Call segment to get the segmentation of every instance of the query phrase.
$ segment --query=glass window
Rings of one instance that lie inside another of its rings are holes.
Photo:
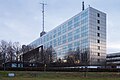
[[[61,37],[59,37],[58,40],[58,45],[61,45]]]
[[[52,34],[50,34],[49,39],[52,39]]]
[[[100,59],[97,59],[98,64],[100,61]]]
[[[74,26],[75,28],[79,26],[80,23],[78,22],[74,24]]]
[[[62,39],[66,39],[66,35],[64,35],[63,34]]]
[[[87,38],[82,40],[81,39],[81,44],[88,43],[88,39]]]
[[[100,53],[97,53],[98,56],[100,56]]]
[[[72,29],[72,25],[69,25],[68,28],[68,30],[71,30]]]
[[[12,67],[17,67],[17,64],[16,63],[12,63]]]
[[[54,48],[55,47],[57,46],[57,42],[55,38],[53,41]]]
[[[59,31],[58,34],[59,37],[61,35],[61,31]]]
[[[98,38],[97,43],[100,43],[100,40]]]
[[[88,18],[83,19],[81,20],[81,24],[84,24],[88,22]]]
[[[81,33],[81,37],[89,36],[88,35],[88,31],[86,32]]]
[[[72,41],[72,37],[70,37],[69,39],[68,37],[68,42]]]
[[[82,40],[81,41],[81,47],[83,48],[87,48],[88,46],[88,39],[87,38]]]
[[[70,44],[68,44],[68,50],[72,49],[72,43]]]
[[[97,13],[97,17],[100,17],[100,15],[101,14]]]
[[[74,35],[80,33],[80,28],[79,28],[74,31]]]
[[[61,31],[61,25],[58,29],[58,31]]]
[[[76,42],[74,42],[74,47],[76,48],[80,46],[80,42],[78,41]]]
[[[97,33],[97,36],[100,37],[100,33]]]
[[[71,37],[72,36],[72,32],[69,32],[68,35],[68,37]]]
[[[52,46],[52,41],[50,41],[50,46]]]
[[[100,50],[100,46],[98,46],[98,50]]]
[[[66,29],[64,29],[63,28],[62,33],[64,33],[68,30]]]
[[[72,20],[68,22],[68,26],[72,25]]]
[[[66,39],[64,39],[63,41],[62,39],[62,44],[66,43]]]
[[[97,26],[97,30],[100,30],[100,28],[101,27]]]
[[[41,38],[41,45],[43,42],[43,38]]]
[[[72,32],[69,32],[68,35],[68,42],[72,41]]]
[[[88,11],[85,12],[81,14],[81,18],[83,18],[87,16],[88,16]]]
[[[49,40],[49,35],[46,36],[47,40],[48,42]]]
[[[55,33],[53,36],[53,38],[56,38],[57,34]]]
[[[46,42],[46,36],[44,36],[44,42]]]
[[[62,29],[65,29],[66,28],[66,24],[65,23],[62,27]]]
[[[97,20],[97,23],[100,24],[100,20]]]
[[[79,39],[80,38],[80,34],[76,34],[78,35],[74,35],[74,40]]]
[[[65,23],[62,27],[62,33],[65,33],[67,31],[67,27]]]
[[[88,25],[85,25],[81,27],[81,32],[82,32],[88,31]]]
[[[80,21],[79,20],[79,16],[78,16],[74,18],[74,22]]]
[[[62,42],[63,44],[66,43],[66,35],[63,35],[62,38]]]

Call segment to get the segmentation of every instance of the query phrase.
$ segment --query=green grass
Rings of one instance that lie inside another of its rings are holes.
[[[120,80],[120,74],[116,72],[87,72],[87,77],[84,77],[84,72],[39,72],[35,71],[37,72],[33,71],[15,71],[17,72],[13,71],[7,71],[3,72],[5,71],[0,71],[0,80]],[[10,72],[14,72],[15,73],[15,77],[9,77],[6,75]]]

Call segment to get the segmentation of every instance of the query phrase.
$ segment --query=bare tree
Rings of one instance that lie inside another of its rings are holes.
[[[76,50],[69,50],[68,52],[67,59],[67,63],[72,64],[79,64],[80,62],[80,51],[78,47]]]
[[[74,55],[75,57],[75,63],[79,64],[81,60],[80,61],[80,56],[81,56],[79,47],[77,47],[77,48]]]
[[[0,67],[2,67],[3,59],[2,52],[1,51],[1,47],[0,50]]]
[[[2,63],[4,67],[4,71],[5,69],[5,63],[10,62],[16,61],[17,60],[18,62],[18,56],[20,48],[19,44],[20,46],[19,42],[16,42],[12,43],[11,41],[9,42],[2,40],[0,42],[0,55],[2,59],[1,58],[2,62]]]
[[[14,42],[13,45],[13,49],[15,54],[15,58],[17,63],[17,68],[18,66],[19,56],[20,54],[21,46],[19,42]]]
[[[7,61],[10,62],[15,61],[15,55],[13,47],[13,43],[11,41],[8,43],[7,52]]]
[[[46,49],[45,55],[45,59],[46,63],[51,63],[53,60],[52,47],[51,45],[50,47]]]
[[[84,70],[85,68],[84,77],[87,77],[88,67],[90,64],[90,54],[89,49],[85,49],[85,51],[81,53],[81,57],[82,65],[86,66],[85,67]]]
[[[4,69],[5,72],[5,63],[7,60],[6,54],[7,52],[8,43],[6,41],[2,40],[1,39],[0,45],[2,58],[3,61],[2,62]]]

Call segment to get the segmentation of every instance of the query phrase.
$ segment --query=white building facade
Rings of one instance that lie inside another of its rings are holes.
[[[88,8],[82,11],[76,15],[66,21],[52,30],[46,33],[46,34],[41,37],[40,37],[34,41],[30,44],[29,45],[34,47],[35,48],[39,47],[39,46],[43,45],[44,49],[46,49],[50,47],[51,46],[55,51],[57,59],[61,59],[65,60],[65,57],[70,54],[68,53],[71,51],[77,51],[75,50],[79,49],[79,54],[82,54],[87,53],[89,58],[89,60],[88,60],[90,65],[97,65],[104,64],[106,59],[106,14],[91,7],[88,7]]]

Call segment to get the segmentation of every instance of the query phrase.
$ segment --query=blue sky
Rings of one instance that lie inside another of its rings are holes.
[[[41,21],[42,21],[41,6],[39,3],[44,1],[42,0],[0,0],[0,40],[14,41],[18,41],[22,44],[28,44],[39,37],[39,33],[40,33],[42,29],[41,25],[42,25]],[[88,6],[88,5],[106,13],[107,15],[107,53],[118,52],[120,52],[120,0],[107,0],[109,1],[101,0],[84,0],[85,2],[85,8],[89,7]],[[57,26],[73,16],[81,11],[81,6],[82,0],[44,0],[45,4],[46,2],[47,4],[45,7],[45,31],[47,32],[51,30]]]

